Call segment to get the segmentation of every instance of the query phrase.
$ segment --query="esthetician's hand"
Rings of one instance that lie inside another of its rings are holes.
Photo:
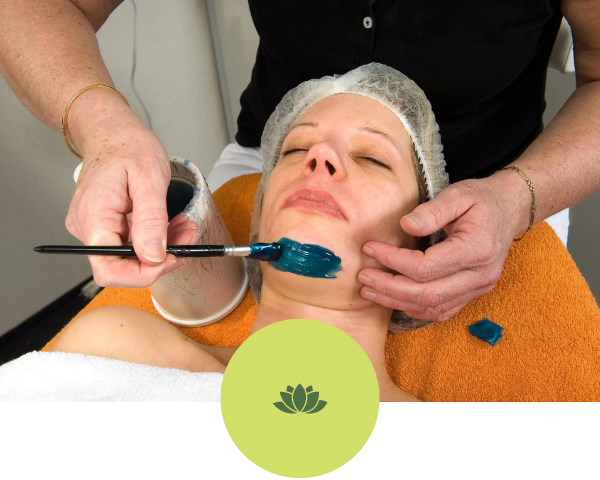
[[[382,242],[368,241],[363,247],[363,252],[395,272],[391,273],[375,268],[365,268],[359,272],[358,280],[364,284],[360,292],[363,297],[385,306],[400,310],[413,318],[430,321],[443,322],[460,311],[470,301],[491,291],[499,279],[510,247],[514,238],[526,231],[529,225],[531,206],[531,197],[526,183],[512,171],[500,171],[487,179],[465,180],[451,185],[438,194],[435,199],[417,206],[411,213],[411,217],[402,217],[400,224],[403,230],[415,237],[427,236],[443,228],[448,236],[445,240],[429,248],[425,252],[396,247]]]
[[[166,194],[171,175],[168,157],[159,139],[132,114],[121,113],[118,118],[96,126],[94,132],[88,135],[82,149],[84,158],[82,167],[66,221],[68,231],[86,245],[102,245],[117,246],[126,244],[133,245],[139,259],[103,256],[88,256],[95,280],[100,286],[145,287],[151,285],[162,275],[169,273],[180,266],[184,260],[166,254],[168,217],[166,206]],[[129,214],[131,225],[127,223]]]

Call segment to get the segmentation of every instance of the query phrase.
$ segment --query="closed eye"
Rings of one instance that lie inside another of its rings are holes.
[[[359,157],[381,167],[385,168],[391,171],[391,168],[387,165],[382,162],[379,161],[372,157]],[[293,148],[282,152],[281,156],[284,157],[291,154],[299,152],[308,152],[309,149],[305,148]]]
[[[308,149],[304,148],[295,148],[282,152],[281,156],[284,157],[291,154],[298,152],[308,152]]]
[[[387,165],[371,157],[359,157],[366,160],[374,164],[378,165],[391,171],[391,168]]]

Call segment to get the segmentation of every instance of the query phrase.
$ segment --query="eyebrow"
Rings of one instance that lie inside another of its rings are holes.
[[[391,137],[391,136],[386,133],[376,129],[370,127],[364,126],[358,128],[358,131],[361,131],[378,135],[382,136],[390,142],[395,148],[402,159],[404,159],[404,156],[402,154],[400,149],[396,143]]]
[[[358,131],[363,131],[375,134],[381,135],[385,137],[392,142],[392,138],[387,134],[386,133],[376,129],[369,127],[364,126],[359,128],[358,127]]]
[[[304,122],[302,123],[296,124],[296,125],[292,127],[288,133],[288,134],[293,130],[299,127],[309,127],[316,128],[318,127],[318,123],[316,122]]]

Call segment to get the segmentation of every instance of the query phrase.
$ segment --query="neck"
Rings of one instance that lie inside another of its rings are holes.
[[[314,319],[333,326],[341,330],[353,338],[364,351],[374,367],[379,385],[381,401],[389,401],[395,399],[401,391],[390,379],[385,366],[385,345],[390,318],[390,310],[375,304],[359,310],[337,310],[313,305],[284,296],[267,288],[263,285],[260,304],[251,334],[269,325],[292,318],[303,318]]]

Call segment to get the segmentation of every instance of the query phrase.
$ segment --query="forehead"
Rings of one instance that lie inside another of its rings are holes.
[[[402,122],[394,112],[381,103],[371,98],[356,94],[343,93],[329,96],[314,103],[298,118],[294,125],[307,124],[316,124],[321,130],[350,131],[372,129],[384,134],[393,141],[397,148],[401,151],[401,155],[406,158],[412,157],[411,140]]]
[[[390,129],[396,128],[405,132],[402,122],[394,112],[376,100],[357,94],[342,93],[329,96],[322,99],[316,102],[307,109],[299,118],[296,123],[301,123],[316,116],[331,117],[337,121],[341,120],[346,121],[361,121],[366,124],[373,122],[381,125],[388,125]]]

